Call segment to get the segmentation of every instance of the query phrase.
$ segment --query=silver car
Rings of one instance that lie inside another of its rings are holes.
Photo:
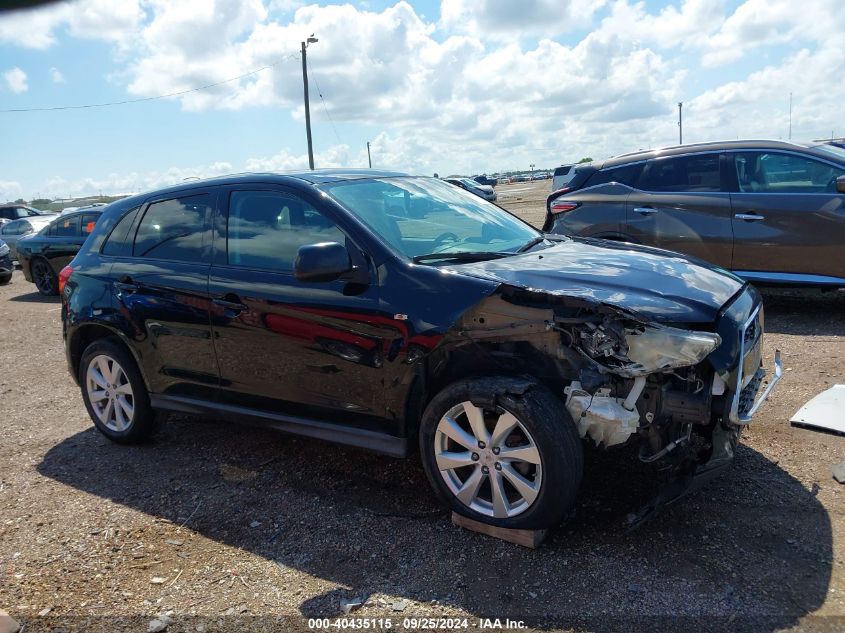
[[[17,261],[17,244],[20,239],[38,232],[58,216],[54,215],[34,216],[16,220],[7,223],[0,227],[0,238],[9,246],[11,258]]]
[[[488,201],[493,202],[497,201],[497,195],[493,188],[489,185],[483,185],[475,181],[468,178],[446,178],[445,181],[450,183],[478,196]]]

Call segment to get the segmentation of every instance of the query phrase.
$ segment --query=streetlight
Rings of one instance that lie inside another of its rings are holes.
[[[531,163],[533,164],[530,164],[531,176],[531,181],[533,182],[534,179],[533,179],[535,164]]]
[[[678,102],[678,116],[679,138],[679,145],[683,145],[682,122],[682,112],[683,102]]]
[[[307,66],[306,49],[309,44],[318,42],[318,39],[312,35],[307,38],[307,40],[301,43],[302,69],[304,89],[304,98],[306,127],[309,163],[310,170],[314,170],[314,162],[311,131],[310,120],[310,112],[309,95],[307,73]]]

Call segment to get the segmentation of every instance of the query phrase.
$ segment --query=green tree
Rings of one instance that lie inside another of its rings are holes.
[[[593,158],[591,157],[584,157],[578,161],[578,164],[585,163],[593,162]]]

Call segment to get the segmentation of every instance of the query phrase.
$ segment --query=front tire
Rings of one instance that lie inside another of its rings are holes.
[[[37,258],[31,263],[32,268],[31,272],[33,280],[39,293],[45,296],[54,296],[58,294],[58,279],[55,272],[47,261],[41,258]]]
[[[487,377],[463,380],[452,384],[436,395],[426,409],[420,427],[420,448],[424,468],[431,484],[440,499],[454,511],[481,522],[501,527],[540,529],[550,527],[560,522],[574,502],[583,475],[583,456],[581,440],[564,404],[542,384],[514,377]]]
[[[5,285],[9,284],[12,280],[12,275],[10,275],[6,276],[0,277],[0,285]]]
[[[158,428],[156,412],[151,408],[146,386],[134,360],[119,340],[115,338],[106,338],[95,341],[87,347],[82,356],[79,368],[79,378],[83,399],[89,414],[97,429],[112,441],[127,444],[142,442],[153,436]]]

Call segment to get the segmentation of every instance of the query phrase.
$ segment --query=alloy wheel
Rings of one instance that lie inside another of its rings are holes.
[[[454,406],[440,419],[434,435],[436,464],[444,481],[451,492],[462,504],[478,513],[495,518],[509,518],[521,514],[530,508],[539,495],[542,483],[542,461],[538,448],[525,426],[511,413],[499,407],[494,411],[487,411],[467,401]]]
[[[120,432],[126,431],[132,425],[134,413],[134,395],[127,375],[117,361],[106,355],[98,355],[90,360],[86,374],[86,388],[91,407],[98,419],[104,426],[113,431]]]
[[[51,294],[54,292],[53,275],[53,271],[47,263],[39,259],[34,263],[33,270],[33,276],[36,287],[43,294]]]

